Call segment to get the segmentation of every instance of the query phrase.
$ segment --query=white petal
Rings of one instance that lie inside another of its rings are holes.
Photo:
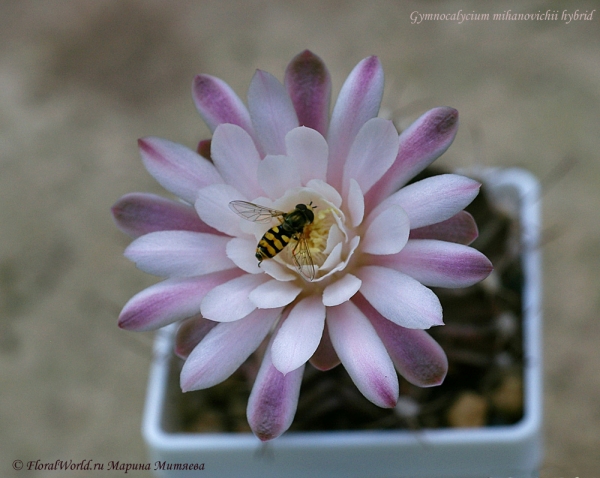
[[[361,224],[364,216],[365,203],[364,202],[364,196],[360,186],[355,179],[350,179],[347,197],[347,206],[351,221],[352,227],[356,227]]]
[[[427,329],[432,326],[443,324],[442,315],[442,309],[438,298],[432,291],[411,277],[398,271],[378,266],[365,266],[357,271],[357,276],[363,281],[360,291],[376,310],[387,319],[406,328]]]
[[[233,186],[247,198],[254,198],[264,194],[258,183],[257,170],[260,163],[260,158],[253,141],[249,134],[239,126],[232,124],[222,124],[217,127],[214,133],[211,144],[211,158],[226,184]]]
[[[275,260],[267,260],[262,262],[260,268],[266,273],[275,279],[281,281],[289,281],[297,279],[298,277],[297,273],[293,270],[279,263]]]
[[[329,254],[327,258],[323,264],[318,269],[324,271],[329,270],[338,265],[341,261],[341,257],[343,244],[338,242]]]
[[[188,391],[209,388],[221,382],[230,376],[260,345],[279,316],[281,311],[277,309],[270,310],[259,310],[238,321],[227,323],[221,323],[214,327],[190,354],[184,364],[181,374],[181,387],[183,391]]]
[[[355,179],[359,184],[363,193],[366,194],[376,182],[380,179],[393,163],[396,158],[399,143],[398,134],[392,122],[381,118],[372,118],[364,124],[358,133],[353,143],[344,166],[343,181],[343,190],[346,197],[350,179]]]
[[[266,281],[269,277],[262,274],[257,275],[247,274],[216,287],[205,296],[201,304],[201,312],[204,317],[210,320],[221,322],[228,322],[235,321],[244,317],[256,309],[256,305],[249,299],[250,292]]]
[[[325,316],[325,308],[319,296],[310,296],[297,303],[278,331],[273,343],[271,352],[274,366],[285,375],[301,366],[308,360],[318,347],[323,331]]]
[[[241,193],[231,186],[222,184],[223,185],[215,185],[204,188],[198,191],[197,199],[195,205],[196,210],[200,218],[207,224],[223,233],[233,236],[237,236],[244,235],[240,227],[240,217],[233,212],[228,206],[231,201],[247,199]]]
[[[130,244],[125,251],[125,256],[136,263],[137,267],[148,273],[162,276],[187,277],[205,274],[234,267],[232,261],[227,257],[225,252],[228,238],[211,234],[182,231],[158,231],[141,236]]]
[[[259,182],[262,188],[271,199],[277,199],[284,195],[287,190],[299,187],[301,186],[297,163],[295,159],[289,156],[277,155],[267,155],[261,162],[258,168],[258,172]]]
[[[365,397],[380,407],[389,408],[393,407],[397,401],[399,392],[398,379],[392,362],[384,346],[370,322],[350,300],[336,307],[328,308],[327,323],[331,341],[339,358],[350,376],[357,387]]]
[[[352,274],[345,274],[341,279],[328,285],[323,292],[323,302],[325,306],[337,306],[347,301],[356,294],[360,288],[362,281]]]
[[[330,228],[328,235],[326,249],[322,252],[325,254],[330,254],[334,247],[338,244],[345,240],[345,236],[342,232],[337,224],[333,224]]]
[[[302,290],[296,283],[290,282],[283,282],[276,280],[271,280],[259,286],[251,292],[249,298],[259,308],[271,308],[282,307],[292,302]]]
[[[311,128],[303,127],[299,127],[290,131],[285,138],[287,153],[291,157],[295,158],[299,166],[300,180],[305,185],[312,179],[326,180],[326,176],[328,155],[328,146],[326,141],[321,134]]]
[[[232,238],[227,244],[226,251],[227,255],[235,265],[246,272],[253,274],[257,274],[262,272],[258,265],[258,262],[255,256],[256,248],[256,240],[243,238]]]
[[[342,198],[336,189],[331,186],[325,182],[317,179],[315,179],[308,182],[306,186],[311,189],[312,189],[322,196],[337,208],[340,208],[342,203]]]
[[[372,254],[380,255],[393,254],[400,252],[407,243],[410,231],[410,225],[408,216],[402,207],[395,205],[391,205],[372,220],[364,236],[363,243],[363,251]]]

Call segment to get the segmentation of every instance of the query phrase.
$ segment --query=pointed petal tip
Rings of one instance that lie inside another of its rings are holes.
[[[279,437],[282,433],[277,434],[273,433],[269,433],[258,431],[253,431],[255,435],[260,441],[264,443]]]
[[[193,391],[193,386],[192,388],[191,383],[189,383],[181,378],[180,381],[180,387],[182,392],[185,393],[192,391]]]
[[[228,84],[218,78],[208,75],[202,74],[196,76],[193,81],[192,88],[192,96],[197,109],[200,115],[211,131],[214,131],[218,125],[226,123],[236,124],[252,134],[252,126],[246,106]]]
[[[290,63],[294,63],[294,62],[299,60],[306,61],[316,59],[320,60],[320,57],[312,52],[311,50],[307,49],[305,49],[294,57]]]
[[[380,395],[382,396],[383,404],[380,408],[393,408],[397,405],[398,397],[398,396],[386,390]]]
[[[144,138],[139,138],[137,141],[138,147],[145,152],[147,152],[150,148],[150,144],[148,143],[152,140],[151,139],[150,137],[142,137]]]
[[[437,119],[435,128],[438,133],[442,135],[446,135],[450,131],[456,128],[458,124],[459,118],[459,112],[455,108],[449,107],[441,107],[437,109],[439,112],[436,118]]]
[[[139,321],[134,321],[134,315],[130,313],[127,313],[124,309],[121,313],[118,318],[118,322],[117,324],[120,329],[131,331],[141,331],[142,329],[139,325]]]
[[[420,228],[411,229],[409,239],[434,239],[466,245],[470,244],[478,237],[479,233],[477,225],[472,215],[463,210],[445,221]]]

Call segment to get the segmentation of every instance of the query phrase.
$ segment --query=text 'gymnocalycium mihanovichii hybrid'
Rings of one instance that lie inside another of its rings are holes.
[[[214,135],[200,144],[197,151],[153,136],[139,140],[140,155],[149,173],[180,201],[143,193],[131,193],[121,198],[112,209],[118,228],[135,238],[124,254],[142,270],[166,279],[138,293],[123,307],[118,326],[130,330],[150,330],[183,320],[175,351],[186,360],[180,376],[183,391],[208,388],[226,379],[271,335],[248,402],[247,417],[253,432],[263,441],[280,436],[293,422],[304,368],[308,361],[319,370],[329,370],[341,362],[362,394],[379,407],[394,407],[400,390],[396,371],[413,384],[427,387],[441,383],[448,369],[445,353],[424,329],[443,324],[441,303],[429,287],[467,287],[487,277],[493,268],[488,258],[468,245],[478,234],[473,218],[463,210],[479,192],[480,183],[457,174],[444,174],[406,184],[445,151],[453,141],[458,127],[458,111],[449,107],[433,108],[399,135],[391,121],[377,117],[383,92],[383,71],[377,56],[368,57],[356,65],[343,85],[330,117],[331,79],[323,60],[307,50],[296,56],[287,67],[283,84],[269,73],[258,70],[250,82],[246,106],[223,80],[200,74],[193,82],[193,97],[199,113]]]

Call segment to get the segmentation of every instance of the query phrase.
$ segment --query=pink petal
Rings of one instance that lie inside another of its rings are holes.
[[[322,371],[326,371],[334,368],[341,363],[333,347],[329,334],[329,327],[324,327],[322,338],[317,349],[310,360],[311,365]]]
[[[251,117],[257,134],[265,154],[285,154],[285,136],[289,131],[298,126],[298,120],[291,100],[282,84],[272,75],[258,69],[251,81],[248,93],[248,103]]]
[[[404,249],[397,254],[375,259],[375,263],[398,270],[410,276],[425,285],[436,287],[459,288],[471,286],[487,277],[493,271],[493,266],[487,257],[475,249],[464,245],[442,241],[422,239],[422,240],[409,240]]]
[[[448,369],[448,361],[446,355],[440,345],[424,330],[414,329],[408,329],[397,325],[381,316],[360,294],[354,301],[371,322],[385,346],[392,359],[396,368],[400,374],[412,384],[422,387],[428,387],[442,384]]]
[[[327,135],[329,108],[331,93],[331,81],[329,73],[324,63],[319,57],[308,50],[306,50],[292,59],[285,72],[284,84],[291,99],[298,117],[299,125],[314,129],[323,135]]]
[[[259,286],[250,293],[250,300],[259,308],[271,308],[282,307],[291,303],[298,295],[302,291],[302,287],[298,286],[295,282],[283,282],[276,280],[271,280]]]
[[[181,387],[184,392],[212,387],[226,379],[258,348],[281,313],[280,308],[270,310],[258,310],[244,318],[235,322],[221,323],[214,327],[190,354],[183,366],[180,377]]]
[[[339,279],[337,281],[333,282],[326,286],[323,292],[323,304],[328,307],[339,305],[351,299],[361,287],[361,280],[349,273],[344,275]]]
[[[119,199],[111,209],[117,228],[134,238],[153,232],[165,230],[183,230],[215,234],[217,231],[201,221],[193,207],[186,204],[161,197],[153,194],[143,193],[130,193]]]
[[[270,278],[264,274],[255,275],[251,274],[245,274],[221,285],[214,288],[206,295],[202,301],[200,310],[203,316],[211,320],[222,322],[227,322],[236,321],[246,316],[256,309],[256,305],[249,299],[250,292]]]
[[[457,174],[443,174],[427,178],[407,186],[394,193],[374,209],[367,221],[368,221],[386,207],[392,204],[400,205],[406,212],[410,221],[411,228],[418,228],[441,222],[450,218],[466,207],[477,196],[481,184],[474,180]]]
[[[233,212],[229,207],[230,201],[247,199],[236,189],[230,185],[222,184],[209,186],[198,191],[195,203],[195,208],[200,219],[213,228],[230,236],[243,236],[244,234],[240,226],[240,217]]]
[[[385,175],[377,183],[365,198],[370,209],[404,185],[417,174],[443,154],[453,141],[458,129],[458,111],[448,107],[439,107],[426,112],[406,130],[400,136],[398,153],[394,162]]]
[[[277,333],[272,345],[272,355],[273,365],[285,375],[306,363],[318,347],[323,331],[325,316],[325,308],[319,296],[308,296],[293,306],[291,311]]]
[[[301,186],[298,166],[296,160],[292,157],[281,155],[267,155],[263,160],[259,166],[258,171],[259,182],[262,188],[271,199],[277,199],[284,195],[290,189],[296,188]]]
[[[395,254],[402,250],[408,240],[410,229],[410,225],[408,216],[402,207],[396,205],[392,205],[387,208],[382,210],[377,217],[372,219],[364,236],[362,244],[363,251],[372,254],[380,255]]]
[[[253,131],[252,125],[249,114],[244,104],[231,88],[223,81],[215,77],[207,75],[197,75],[194,80],[192,92],[194,101],[201,116],[211,131],[212,133],[221,124],[227,123],[234,124],[239,126],[252,135]]]
[[[215,287],[228,281],[240,275],[241,271],[233,269],[202,276],[201,277],[168,279],[152,286],[138,293],[127,302],[119,317],[119,327],[129,330],[142,331],[157,329],[170,323],[198,314],[201,302],[205,295]]]
[[[383,70],[377,57],[371,56],[358,63],[346,80],[341,90],[333,110],[328,137],[328,143],[330,147],[330,154],[328,168],[328,183],[341,191],[343,167],[350,148],[357,134],[361,128],[368,120],[377,116],[383,93]]]
[[[325,180],[326,176],[328,157],[329,152],[327,143],[323,136],[316,131],[306,127],[293,128],[286,136],[285,139],[287,155],[295,159],[299,169],[300,179],[301,183],[305,185],[313,179]]]
[[[211,156],[214,163],[225,183],[234,187],[247,198],[255,198],[260,196],[264,193],[258,183],[257,170],[261,160],[252,139],[247,132],[237,125],[229,124],[222,124],[215,130],[211,146]]]
[[[247,414],[248,421],[255,435],[262,441],[267,441],[278,437],[288,429],[292,422],[296,412],[301,383],[304,370],[304,365],[284,375],[272,364],[270,344],[267,349],[248,401]]]
[[[159,231],[144,235],[135,240],[126,248],[124,255],[136,264],[138,268],[148,273],[160,276],[171,276],[186,277],[206,274],[235,267],[234,263],[226,256],[226,247],[229,237],[186,231]]]
[[[398,151],[398,134],[392,122],[381,118],[372,118],[365,123],[358,132],[349,152],[343,170],[343,186],[344,196],[347,197],[350,179],[355,179],[361,187],[361,191],[366,194],[370,189],[384,174],[393,163]]]
[[[204,318],[200,315],[197,315],[184,320],[179,327],[176,334],[174,351],[177,356],[185,360],[198,344],[218,323]]]
[[[472,215],[465,211],[461,211],[445,221],[444,221],[419,228],[410,230],[410,239],[435,239],[467,245],[471,244],[478,236],[478,228]]]
[[[363,282],[360,291],[376,310],[387,319],[406,328],[426,329],[432,326],[443,324],[442,317],[442,309],[438,298],[433,292],[411,277],[398,271],[378,266],[365,266],[357,271],[357,275]]]
[[[138,140],[139,147],[142,159],[147,170],[164,188],[191,204],[196,201],[196,193],[199,189],[212,184],[223,183],[222,179],[212,163],[193,151],[179,144],[158,138],[149,137]]]
[[[351,300],[336,307],[327,308],[327,323],[331,340],[337,354],[348,373],[357,387],[365,397],[378,406],[385,408],[390,408],[394,407],[398,398],[399,390],[398,379],[392,362],[384,346],[370,322]]]

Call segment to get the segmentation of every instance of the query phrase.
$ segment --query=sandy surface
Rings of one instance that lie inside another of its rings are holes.
[[[138,136],[157,135],[192,146],[208,133],[194,109],[189,90],[194,73],[208,73],[225,79],[243,97],[255,67],[268,70],[280,78],[289,59],[307,47],[327,61],[337,93],[345,76],[362,57],[377,53],[386,71],[385,106],[407,122],[433,106],[450,105],[461,111],[461,129],[454,144],[440,163],[451,167],[477,164],[526,167],[544,180],[545,379],[546,457],[541,477],[600,477],[600,346],[600,294],[598,284],[600,265],[600,31],[597,10],[592,21],[484,21],[411,23],[410,13],[505,12],[533,13],[564,9],[556,1],[457,2],[415,2],[342,0],[285,2],[251,1],[62,1],[4,0],[0,4],[0,476],[11,476],[13,459],[51,461],[58,459],[134,462],[147,461],[139,429],[153,336],[122,332],[116,326],[116,316],[129,297],[154,281],[121,256],[128,239],[114,228],[108,209],[122,194],[132,191],[162,191],[143,168],[135,146]],[[594,1],[569,1],[568,12],[593,10]],[[14,476],[59,477],[60,472],[20,472]],[[69,478],[90,476],[89,472],[69,472]]]

